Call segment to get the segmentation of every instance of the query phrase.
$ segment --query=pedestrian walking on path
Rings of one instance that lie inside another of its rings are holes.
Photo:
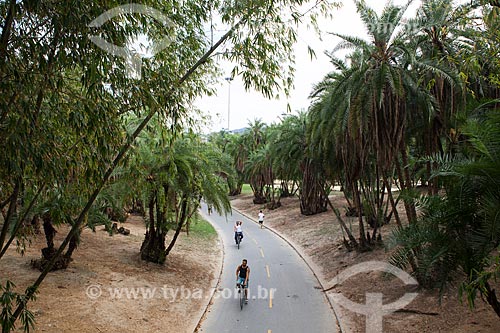
[[[262,230],[263,227],[264,218],[265,216],[264,214],[261,209],[258,215],[258,221]]]

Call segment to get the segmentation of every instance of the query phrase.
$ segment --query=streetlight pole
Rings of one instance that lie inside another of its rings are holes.
[[[231,77],[226,77],[225,80],[228,81],[228,110],[227,125],[227,129],[229,133],[230,125],[230,93],[231,81],[234,79]]]

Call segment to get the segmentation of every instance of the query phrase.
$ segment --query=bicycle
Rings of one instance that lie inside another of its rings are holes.
[[[239,250],[240,247],[240,245],[242,238],[243,238],[242,233],[237,233],[236,239],[236,243]]]
[[[244,305],[246,297],[245,296],[245,285],[238,283],[237,284],[239,297],[239,301],[240,309],[241,311],[243,309],[243,305]]]

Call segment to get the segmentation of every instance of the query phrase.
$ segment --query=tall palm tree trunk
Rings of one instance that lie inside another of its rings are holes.
[[[299,196],[301,214],[306,216],[320,213],[326,211],[327,202],[325,192],[323,189],[324,184],[322,184],[319,178],[318,171],[311,159],[306,159],[303,170],[302,184]]]
[[[383,180],[388,192],[388,198],[390,202],[392,210],[390,215],[389,216],[393,213],[396,221],[397,226],[401,228],[402,227],[401,220],[398,213],[397,206],[394,200],[392,193],[391,185],[389,183],[386,176],[384,174],[383,176]]]
[[[367,239],[365,233],[363,217],[362,211],[362,204],[360,194],[358,187],[357,181],[356,181],[351,184],[351,185],[354,198],[354,202],[357,210],[358,210],[359,214],[358,213],[359,231],[359,248],[362,252],[368,248],[368,244]]]
[[[405,144],[404,146],[403,141],[400,146],[400,150],[403,166],[401,166],[399,159],[395,158],[396,168],[401,187],[402,190],[407,192],[411,190],[411,179],[409,171],[407,167],[408,163],[408,159]],[[407,217],[409,223],[416,223],[416,209],[413,200],[406,196],[403,200]]]

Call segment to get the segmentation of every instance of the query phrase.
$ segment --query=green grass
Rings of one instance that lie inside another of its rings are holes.
[[[253,194],[253,192],[249,184],[243,184],[241,194]]]
[[[202,238],[207,238],[216,237],[217,234],[215,230],[212,225],[200,217],[198,218],[193,220],[190,225],[190,233],[191,233]]]

